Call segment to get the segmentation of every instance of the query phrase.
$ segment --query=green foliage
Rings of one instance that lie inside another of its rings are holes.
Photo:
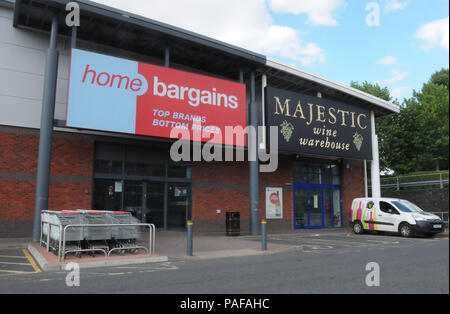
[[[391,101],[392,99],[388,88],[386,87],[382,88],[377,84],[372,84],[366,81],[364,83],[360,84],[358,82],[352,81],[350,84],[351,87],[355,88],[382,99],[387,101]]]
[[[414,91],[413,97],[404,100],[399,114],[394,114],[376,119],[376,131],[379,137],[380,165],[381,170],[392,169],[397,174],[404,174],[416,171],[424,171],[437,169],[448,169],[449,161],[449,73],[448,69],[443,69],[432,75],[429,81],[423,85],[421,92]],[[351,86],[386,100],[392,100],[389,90],[366,82],[361,84],[352,81]]]

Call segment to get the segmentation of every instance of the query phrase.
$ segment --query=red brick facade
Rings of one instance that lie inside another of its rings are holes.
[[[39,136],[38,131],[3,127],[0,131],[0,236],[31,235],[31,225],[34,213],[35,184]],[[225,213],[229,211],[237,211],[241,213],[241,230],[243,234],[250,232],[249,198],[249,168],[247,162],[193,162],[192,181],[192,215],[198,231],[216,232],[223,233],[225,229]],[[92,200],[92,180],[94,160],[94,139],[87,136],[55,132],[52,149],[51,178],[49,209],[53,210],[66,209],[90,208]],[[260,219],[265,218],[265,187],[283,187],[283,220],[270,220],[269,230],[284,231],[293,230],[294,203],[293,198],[293,157],[281,156],[279,161],[278,170],[274,173],[260,173],[259,199],[260,209]],[[341,164],[341,183],[343,206],[343,221],[345,226],[348,219],[348,212],[353,198],[364,196],[364,182],[363,163],[359,161],[344,160]],[[215,212],[220,209],[220,213]]]
[[[192,206],[193,218],[198,229],[205,231],[223,233],[225,229],[225,223],[226,211],[240,212],[241,224],[241,232],[245,234],[250,232],[249,189],[249,170],[248,163],[244,162],[214,162],[212,163],[194,163],[193,170],[193,181]],[[260,178],[259,197],[260,219],[265,219],[265,188],[269,186],[272,187],[282,187],[284,191],[283,196],[284,219],[276,221],[269,225],[270,229],[275,228],[282,228],[287,231],[292,224],[293,209],[292,188],[292,169],[290,161],[280,162],[278,169],[275,173],[261,173]],[[221,213],[217,214],[216,210],[221,210]]]
[[[341,188],[342,202],[343,220],[344,226],[348,226],[349,222],[349,218],[351,205],[354,198],[365,197],[364,166],[363,161],[355,160],[343,160],[341,168]]]
[[[37,167],[39,136],[38,131],[13,128],[0,132],[0,236],[26,236],[31,234],[31,224],[34,216],[35,184]],[[79,136],[55,132],[52,148],[51,179],[49,198],[49,209],[55,210],[62,209],[90,208],[92,192],[92,179],[94,151],[94,141]]]

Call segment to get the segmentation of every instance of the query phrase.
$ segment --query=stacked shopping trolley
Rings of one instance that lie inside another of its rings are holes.
[[[41,215],[42,224],[41,243],[46,245],[47,249],[59,254],[65,255],[69,253],[73,253],[80,258],[82,253],[87,253],[94,257],[96,252],[102,252],[105,256],[114,253],[122,255],[126,253],[136,254],[140,248],[147,249],[136,244],[139,237],[139,221],[128,212],[101,211],[83,210],[76,210],[74,211],[43,211]]]

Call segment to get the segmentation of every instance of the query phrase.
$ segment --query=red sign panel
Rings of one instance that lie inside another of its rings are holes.
[[[243,146],[246,141],[239,141],[231,136],[225,136],[226,127],[246,129],[246,88],[245,84],[210,77],[143,63],[98,54],[73,48],[71,61],[69,91],[66,125],[70,127],[99,130],[168,138],[180,138],[182,133],[184,139],[221,144]],[[241,133],[241,139],[245,138]]]

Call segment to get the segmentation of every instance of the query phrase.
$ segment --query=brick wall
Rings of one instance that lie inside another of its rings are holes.
[[[364,166],[363,161],[353,160],[343,160],[341,167],[341,187],[342,201],[343,223],[346,228],[349,224],[349,218],[351,205],[354,198],[363,197],[365,196],[364,170]]]
[[[225,233],[225,224],[226,212],[231,211],[236,211],[240,212],[241,222],[241,233],[246,234],[250,233],[249,189],[249,168],[247,162],[212,162],[210,163],[201,162],[193,164],[192,212],[196,227],[196,231]],[[268,225],[269,231],[282,230],[286,231],[292,228],[293,205],[292,192],[292,186],[285,183],[292,184],[292,161],[288,158],[281,157],[278,169],[275,173],[260,173],[259,201],[260,219],[265,218],[265,187],[283,187],[283,199],[284,219],[280,220],[271,220]],[[220,215],[215,211],[219,209],[221,210]]]
[[[381,193],[382,197],[390,197],[404,199],[408,200],[417,205],[421,208],[426,211],[435,212],[449,212],[449,191],[448,186],[447,188],[439,189],[435,188],[431,189],[412,189],[396,191],[388,190],[382,190]]]
[[[197,231],[225,233],[225,211],[239,211],[241,215],[241,233],[246,234],[250,232],[249,195],[248,176],[249,171],[248,163],[195,163],[193,169],[193,200],[192,209]],[[285,232],[294,230],[293,221],[294,210],[293,197],[293,172],[292,168],[293,158],[281,156],[278,169],[275,173],[260,173],[259,201],[260,219],[265,218],[265,187],[283,187],[283,220],[269,220],[268,227],[269,232]],[[348,217],[353,198],[364,196],[364,169],[362,161],[350,160],[343,160],[341,164],[341,188],[344,226],[348,226]],[[216,209],[221,209],[221,213],[217,214]]]
[[[0,132],[0,237],[30,236],[34,211],[35,187],[39,139],[39,134],[37,130],[30,130],[19,128],[1,127]],[[52,148],[52,156],[49,201],[49,209],[54,210],[84,208],[91,208],[92,178],[94,151],[94,141],[82,136],[55,132]]]

